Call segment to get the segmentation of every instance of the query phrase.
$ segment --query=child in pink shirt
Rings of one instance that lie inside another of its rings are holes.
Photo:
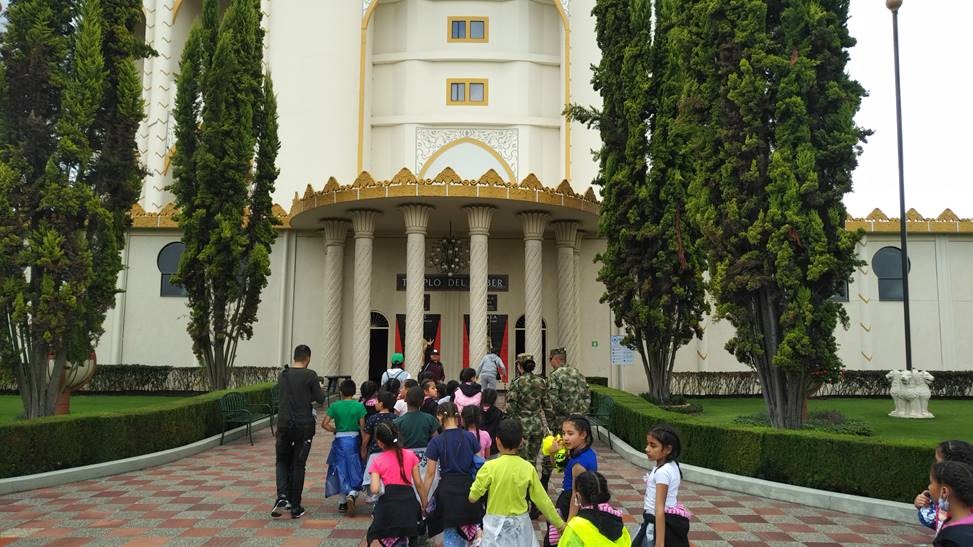
[[[464,407],[461,413],[463,422],[467,430],[475,436],[479,442],[480,450],[477,455],[484,459],[489,459],[492,440],[488,431],[481,429],[482,421],[482,412],[478,406],[470,406]]]
[[[373,495],[379,494],[384,484],[384,491],[374,507],[373,520],[367,531],[367,541],[370,546],[375,540],[382,546],[393,546],[418,536],[418,524],[421,518],[420,506],[426,506],[426,491],[419,476],[418,459],[411,450],[400,448],[397,429],[392,423],[384,422],[376,427],[376,440],[382,451],[371,463],[368,470],[371,476],[370,488]],[[420,500],[415,499],[418,490]]]

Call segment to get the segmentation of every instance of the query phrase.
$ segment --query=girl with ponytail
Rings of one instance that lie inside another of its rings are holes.
[[[378,425],[375,430],[376,441],[382,451],[370,464],[368,470],[371,478],[370,487],[372,495],[379,495],[384,484],[384,492],[379,498],[374,508],[372,524],[368,527],[367,540],[369,545],[386,546],[405,545],[413,538],[418,537],[418,524],[421,518],[420,503],[425,506],[426,492],[419,477],[418,466],[418,459],[412,451],[401,447],[395,425],[387,421]],[[416,491],[420,499],[416,500]]]
[[[598,472],[586,471],[575,478],[574,491],[571,502],[576,509],[576,515],[568,521],[557,547],[628,547],[631,543],[630,536],[624,525],[622,518],[623,512],[609,505],[610,493],[606,478]]]
[[[691,547],[688,539],[690,512],[677,500],[682,477],[682,472],[678,462],[682,450],[681,441],[676,431],[668,424],[659,424],[648,431],[645,452],[649,460],[655,463],[652,469],[645,477],[646,489],[644,500],[644,521],[632,543],[633,547]]]
[[[935,547],[959,547],[973,545],[973,513],[970,508],[973,504],[973,466],[957,461],[943,461],[933,465],[930,471],[929,491],[932,498],[938,501],[937,507],[936,524],[937,534],[932,542]]]
[[[460,415],[455,403],[447,402],[439,405],[436,414],[442,425],[442,433],[430,440],[425,453],[427,464],[426,468],[425,487],[428,492],[433,483],[438,469],[439,481],[434,494],[435,508],[427,519],[427,533],[430,538],[442,532],[444,536],[444,547],[464,547],[478,540],[482,536],[479,524],[485,514],[481,502],[470,502],[468,498],[475,474],[474,457],[480,450],[480,442],[473,433],[459,427]]]

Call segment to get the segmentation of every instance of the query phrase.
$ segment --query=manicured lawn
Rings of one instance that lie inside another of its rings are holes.
[[[891,398],[874,399],[836,398],[832,399],[813,399],[809,404],[809,411],[836,410],[850,417],[857,417],[865,420],[871,425],[876,437],[924,440],[933,443],[948,439],[962,439],[973,442],[973,400],[931,400],[928,409],[937,417],[929,420],[920,420],[893,418],[886,415],[894,408]],[[692,400],[703,406],[703,413],[696,417],[708,422],[724,424],[731,423],[736,416],[753,414],[765,410],[762,398],[713,398]]]
[[[145,396],[111,395],[74,395],[71,399],[71,414],[76,415],[125,410],[143,407],[170,402],[185,398],[185,396],[157,396],[153,395]],[[0,424],[16,421],[18,415],[22,414],[23,410],[21,399],[19,395],[0,395]]]

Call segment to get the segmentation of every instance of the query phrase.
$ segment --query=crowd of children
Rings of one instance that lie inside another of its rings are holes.
[[[645,453],[652,464],[645,478],[643,521],[633,539],[623,524],[622,512],[611,505],[607,480],[599,473],[590,420],[581,415],[569,415],[560,426],[559,436],[544,443],[543,453],[563,475],[562,488],[555,502],[549,497],[533,463],[517,452],[525,441],[525,430],[519,420],[507,418],[497,404],[497,390],[479,386],[474,370],[464,368],[459,380],[444,384],[423,376],[416,381],[397,371],[381,385],[367,380],[359,388],[349,379],[339,385],[341,400],[329,404],[320,426],[334,434],[325,485],[325,497],[339,496],[338,511],[354,514],[360,495],[374,505],[365,543],[385,547],[412,545],[417,538],[443,536],[443,546],[538,546],[530,511],[533,505],[548,523],[544,544],[565,547],[598,546],[687,547],[691,513],[679,501],[682,444],[678,433],[670,426],[660,424],[647,431]],[[929,487],[915,498],[919,523],[936,531],[933,546],[973,546],[973,445],[956,440],[943,442],[935,449],[935,460],[929,472]],[[271,516],[280,517],[283,507],[292,507],[293,519],[303,514],[299,496],[287,496],[297,489],[283,486]]]
[[[620,545],[628,543],[628,533],[621,524],[621,512],[610,505],[606,479],[598,473],[591,426],[583,415],[570,415],[561,427],[558,443],[551,449],[569,451],[560,495],[554,504],[541,483],[534,463],[522,458],[517,451],[524,441],[524,430],[518,420],[508,419],[497,405],[498,393],[494,388],[482,388],[473,369],[463,369],[458,380],[444,384],[423,374],[416,380],[408,376],[397,353],[381,384],[367,380],[358,389],[350,379],[339,384],[341,399],[327,407],[321,426],[336,435],[328,459],[325,497],[339,497],[338,512],[355,514],[360,498],[372,505],[372,522],[366,537],[367,544],[388,547],[409,544],[417,538],[442,535],[444,546],[534,546],[538,545],[529,511],[533,504],[550,524],[543,542],[547,545],[591,545],[599,537],[604,545]]]

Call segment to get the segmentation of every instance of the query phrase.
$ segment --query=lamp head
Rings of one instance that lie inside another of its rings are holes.
[[[900,8],[902,4],[902,0],[886,0],[886,5],[889,10],[896,12]]]

